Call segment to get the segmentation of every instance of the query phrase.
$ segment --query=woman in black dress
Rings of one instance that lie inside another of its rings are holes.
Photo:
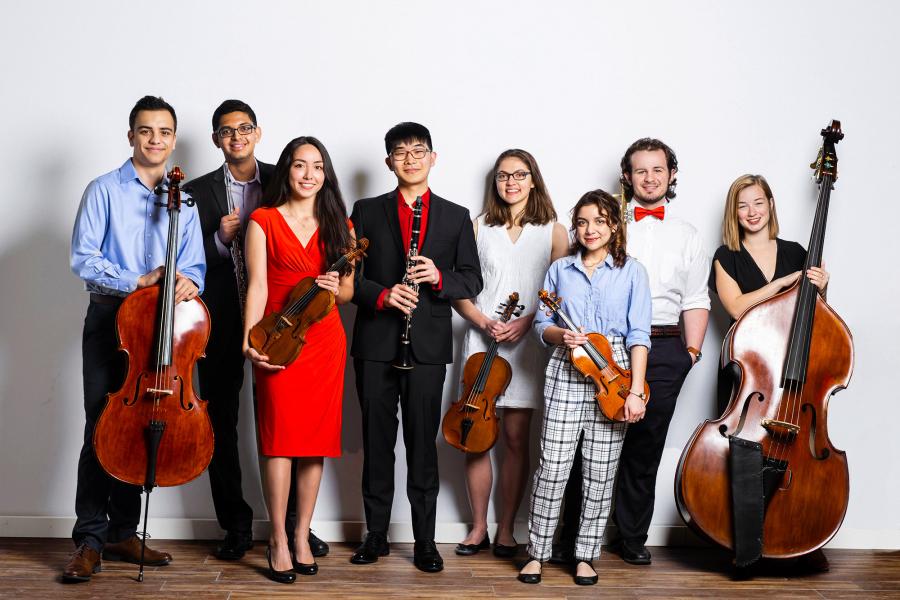
[[[779,239],[777,235],[779,230],[774,200],[769,184],[763,176],[746,174],[736,179],[729,189],[722,226],[723,242],[714,255],[709,281],[709,289],[715,293],[730,316],[732,325],[748,307],[770,297],[793,284],[800,278],[808,254],[800,243]],[[739,374],[734,365],[728,365],[720,371],[718,381],[718,413],[723,414],[730,401],[733,387]],[[798,566],[802,569],[828,571],[828,560],[819,550],[799,558]],[[830,275],[823,268],[811,267],[805,274],[824,297]]]

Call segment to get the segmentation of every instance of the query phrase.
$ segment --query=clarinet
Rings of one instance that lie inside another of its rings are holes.
[[[235,237],[232,241],[230,252],[233,262],[237,287],[237,291],[241,315],[243,320],[247,289],[247,279],[246,275],[243,251],[243,237],[240,225]],[[226,190],[227,204],[229,214],[234,212],[234,203],[230,186],[228,182],[228,167],[227,162],[223,167],[225,177],[224,181]]]
[[[418,255],[418,247],[421,221],[422,203],[420,195],[413,204],[413,217],[410,244],[406,262],[406,271],[401,283],[410,287],[413,291],[418,292],[419,285],[411,281],[409,270],[417,264],[411,257]],[[395,368],[410,371],[413,367],[410,338],[412,310],[409,314],[404,314],[404,321],[400,341],[400,345],[397,357],[391,365]]]

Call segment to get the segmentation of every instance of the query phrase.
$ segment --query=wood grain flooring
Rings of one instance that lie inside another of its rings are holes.
[[[457,557],[451,544],[438,546],[446,562],[443,573],[423,574],[412,566],[412,544],[392,544],[391,554],[373,565],[358,566],[348,563],[354,544],[334,543],[329,556],[319,559],[320,571],[316,577],[299,577],[294,585],[279,585],[265,578],[265,545],[257,544],[241,562],[218,561],[210,553],[216,542],[152,540],[152,547],[169,551],[176,557],[171,566],[145,569],[145,582],[136,582],[137,566],[104,561],[103,570],[87,583],[62,585],[58,576],[72,549],[71,541],[62,539],[0,538],[0,598],[129,598],[177,598],[237,600],[268,597],[339,598],[343,600],[401,598],[461,600],[471,598],[617,598],[664,599],[711,598],[768,599],[778,598],[873,599],[900,598],[900,551],[825,550],[832,566],[829,573],[801,574],[779,565],[763,565],[752,579],[734,580],[727,554],[711,548],[653,548],[653,565],[640,567],[625,564],[615,555],[607,551],[595,565],[600,577],[598,585],[587,587],[574,586],[570,569],[545,564],[541,585],[526,585],[516,581],[516,562],[497,559],[485,552],[471,557]]]

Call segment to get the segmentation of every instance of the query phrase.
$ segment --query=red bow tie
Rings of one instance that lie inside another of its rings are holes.
[[[639,206],[634,207],[634,217],[635,221],[639,221],[648,216],[652,216],[660,220],[664,219],[665,205],[649,210]]]

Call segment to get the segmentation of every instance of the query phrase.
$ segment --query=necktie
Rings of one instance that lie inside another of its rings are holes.
[[[635,221],[639,221],[648,216],[652,216],[660,220],[664,219],[665,205],[649,210],[639,206],[634,207],[634,217]]]

